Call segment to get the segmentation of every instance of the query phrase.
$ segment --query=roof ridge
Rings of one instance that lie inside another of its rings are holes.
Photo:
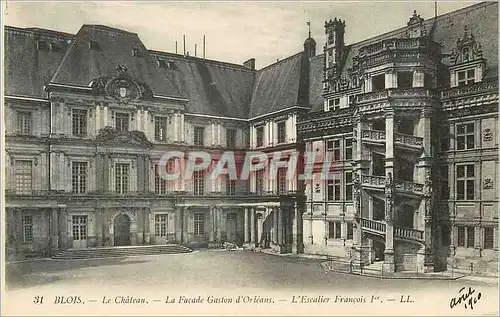
[[[268,68],[276,66],[289,60],[290,59],[294,58],[298,55],[302,54],[304,52],[302,51],[299,52],[294,54],[276,62],[268,65],[256,71],[260,73],[262,71],[267,69]]]
[[[424,23],[429,23],[434,21],[438,21],[453,16],[460,14],[464,14],[466,12],[472,11],[477,9],[477,7],[486,7],[486,6],[498,4],[498,2],[494,1],[485,1],[475,4],[456,10],[445,13],[436,17],[432,17],[430,18],[424,19]],[[398,34],[404,31],[408,26],[403,26],[401,27],[372,37],[356,42],[348,44],[352,46],[361,44],[375,42],[383,38],[385,38],[390,34]]]
[[[153,55],[167,55],[170,57],[175,58],[181,60],[185,60],[193,62],[197,61],[201,61],[206,62],[210,64],[215,64],[218,66],[223,66],[231,68],[237,68],[237,69],[246,71],[250,72],[254,72],[256,71],[239,64],[210,59],[194,56],[185,56],[182,54],[152,50],[148,49],[149,53]]]
[[[45,36],[71,38],[75,36],[75,34],[48,29],[34,27],[30,27],[26,28],[7,25],[4,25],[4,30],[7,32],[14,32],[37,34],[41,34]]]

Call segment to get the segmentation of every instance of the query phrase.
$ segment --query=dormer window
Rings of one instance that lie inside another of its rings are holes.
[[[330,99],[328,102],[328,110],[336,110],[340,109],[340,98],[333,98],[335,99]]]
[[[135,57],[139,57],[141,56],[139,48],[133,48],[132,51],[132,56]]]
[[[95,41],[89,40],[89,50],[99,50],[99,46],[97,42]]]
[[[52,43],[54,42],[50,43],[50,50],[56,52],[57,52],[61,51],[61,47],[56,43]]]
[[[471,84],[475,83],[475,69],[466,69],[468,70],[458,71],[457,74],[457,82],[458,86],[470,85]]]
[[[44,50],[48,51],[50,48],[50,47],[49,43],[48,43],[44,41],[38,41],[36,42],[37,48],[37,50]]]

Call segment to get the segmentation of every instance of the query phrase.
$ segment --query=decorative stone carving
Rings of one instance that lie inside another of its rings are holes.
[[[133,80],[128,73],[127,67],[119,63],[116,68],[118,75],[116,76],[104,76],[96,79],[91,82],[90,85],[95,94],[105,94],[106,97],[114,99],[120,103],[127,103],[131,101],[136,101],[140,99],[149,99],[153,97],[153,93],[148,86],[142,83],[139,83]]]
[[[493,189],[494,185],[493,184],[493,179],[489,178],[485,178],[484,181],[483,189]]]
[[[108,126],[100,130],[95,140],[99,143],[108,143],[115,144],[126,143],[144,147],[151,147],[152,143],[148,141],[144,133],[140,131],[123,131],[115,130],[112,126]]]
[[[393,173],[389,172],[386,177],[385,186],[385,190],[386,210],[385,217],[386,221],[389,221],[393,219],[393,215],[394,195],[393,196],[394,188],[394,184],[392,174]]]
[[[450,63],[454,65],[482,59],[483,57],[482,49],[480,43],[476,41],[474,35],[468,33],[467,26],[464,26],[464,32],[463,37],[458,39],[456,48],[454,48],[450,54]]]
[[[483,132],[483,140],[486,141],[492,141],[493,135],[492,131],[490,130],[492,129],[486,128]]]
[[[426,35],[427,33],[426,28],[424,23],[424,19],[419,16],[421,15],[417,15],[416,11],[415,9],[412,16],[409,20],[407,24],[408,27],[406,31],[406,37],[414,38],[427,36]]]

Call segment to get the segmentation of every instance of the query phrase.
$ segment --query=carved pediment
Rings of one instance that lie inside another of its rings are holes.
[[[119,103],[125,103],[142,99],[149,99],[153,97],[153,94],[151,90],[146,84],[140,83],[132,79],[128,72],[127,67],[119,63],[116,68],[117,72],[117,76],[103,76],[95,79],[89,84],[95,94],[103,94],[107,97],[115,100]]]
[[[419,14],[418,16],[415,9],[412,16],[409,20],[407,24],[406,37],[414,38],[426,36],[427,32],[424,22],[425,21]]]
[[[97,142],[106,144],[115,145],[129,145],[141,147],[151,147],[152,143],[148,141],[144,133],[140,131],[125,131],[117,130],[110,126],[100,129],[96,139]]]
[[[482,49],[480,43],[476,41],[474,36],[472,33],[468,34],[467,26],[464,26],[464,32],[463,37],[458,39],[457,42],[456,48],[453,49],[450,55],[450,64],[454,65],[482,59],[483,55]]]

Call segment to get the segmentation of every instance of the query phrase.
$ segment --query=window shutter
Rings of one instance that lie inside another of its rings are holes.
[[[193,234],[194,232],[194,214],[191,212],[189,212],[188,217],[188,233]]]

